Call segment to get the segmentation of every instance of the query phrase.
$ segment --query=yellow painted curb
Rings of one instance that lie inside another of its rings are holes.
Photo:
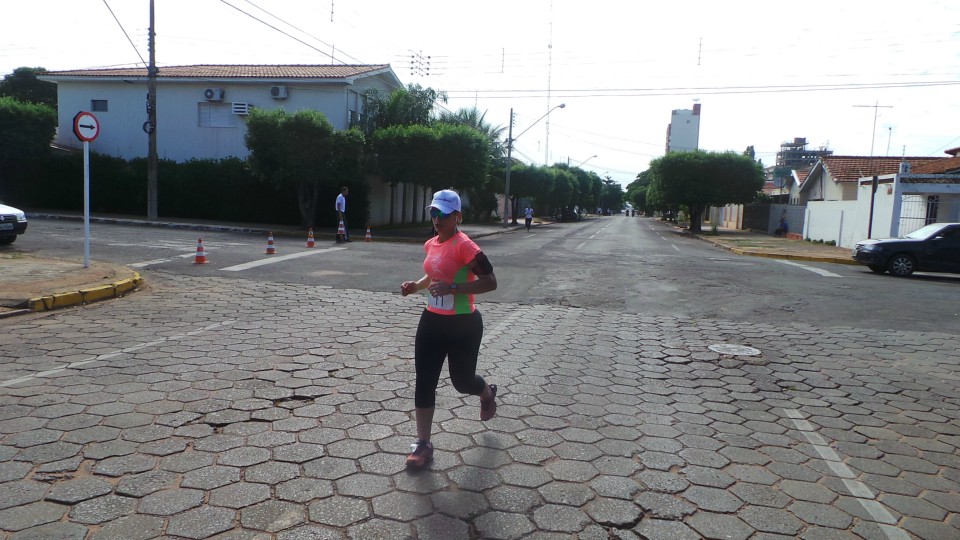
[[[134,272],[133,277],[108,284],[69,292],[46,295],[28,300],[27,307],[32,310],[39,312],[71,306],[91,303],[111,298],[117,298],[134,291],[145,282],[138,273]]]

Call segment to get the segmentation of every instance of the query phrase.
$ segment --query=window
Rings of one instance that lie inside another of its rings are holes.
[[[91,112],[108,112],[108,100],[99,100],[95,99],[91,101]]]
[[[233,115],[232,104],[228,103],[204,102],[198,102],[198,126],[202,128],[233,128],[237,126],[236,115]]]

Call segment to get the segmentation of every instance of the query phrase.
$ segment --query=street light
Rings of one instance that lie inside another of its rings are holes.
[[[552,111],[558,108],[565,108],[565,104],[561,103],[547,111],[546,113],[531,124],[530,126],[514,138],[512,134],[513,122],[513,107],[510,111],[510,121],[507,142],[506,170],[504,202],[505,200],[505,209],[503,219],[503,227],[507,226],[509,217],[513,215],[512,206],[509,201],[510,191],[511,161],[513,142],[525,133],[540,121],[547,117]],[[513,216],[513,224],[517,223],[515,216]]]
[[[573,166],[576,167],[581,167],[586,163],[592,159],[598,157],[597,155],[593,155],[582,161],[578,162],[578,164]],[[568,168],[570,165],[570,159],[568,155]]]

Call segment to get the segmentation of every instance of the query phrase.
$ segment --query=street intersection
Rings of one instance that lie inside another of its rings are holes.
[[[478,302],[486,327],[479,370],[500,388],[498,417],[480,423],[478,399],[461,397],[443,378],[438,394],[435,462],[423,472],[405,471],[404,458],[413,439],[413,337],[423,299],[381,292],[156,272],[147,275],[147,287],[134,295],[77,309],[7,319],[0,342],[0,538],[116,539],[161,538],[301,539],[306,538],[571,538],[784,538],[947,539],[960,537],[960,360],[955,335],[652,316],[548,305]],[[740,345],[760,350],[754,357],[716,353],[715,345]]]

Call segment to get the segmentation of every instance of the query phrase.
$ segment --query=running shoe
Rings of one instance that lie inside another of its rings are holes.
[[[434,447],[429,441],[418,440],[417,442],[411,445],[411,453],[407,456],[406,465],[409,468],[422,468],[433,459]]]
[[[497,408],[496,400],[495,400],[497,392],[497,385],[491,383],[489,386],[492,395],[489,399],[485,400],[481,398],[481,403],[480,418],[483,422],[491,419],[495,416]]]

